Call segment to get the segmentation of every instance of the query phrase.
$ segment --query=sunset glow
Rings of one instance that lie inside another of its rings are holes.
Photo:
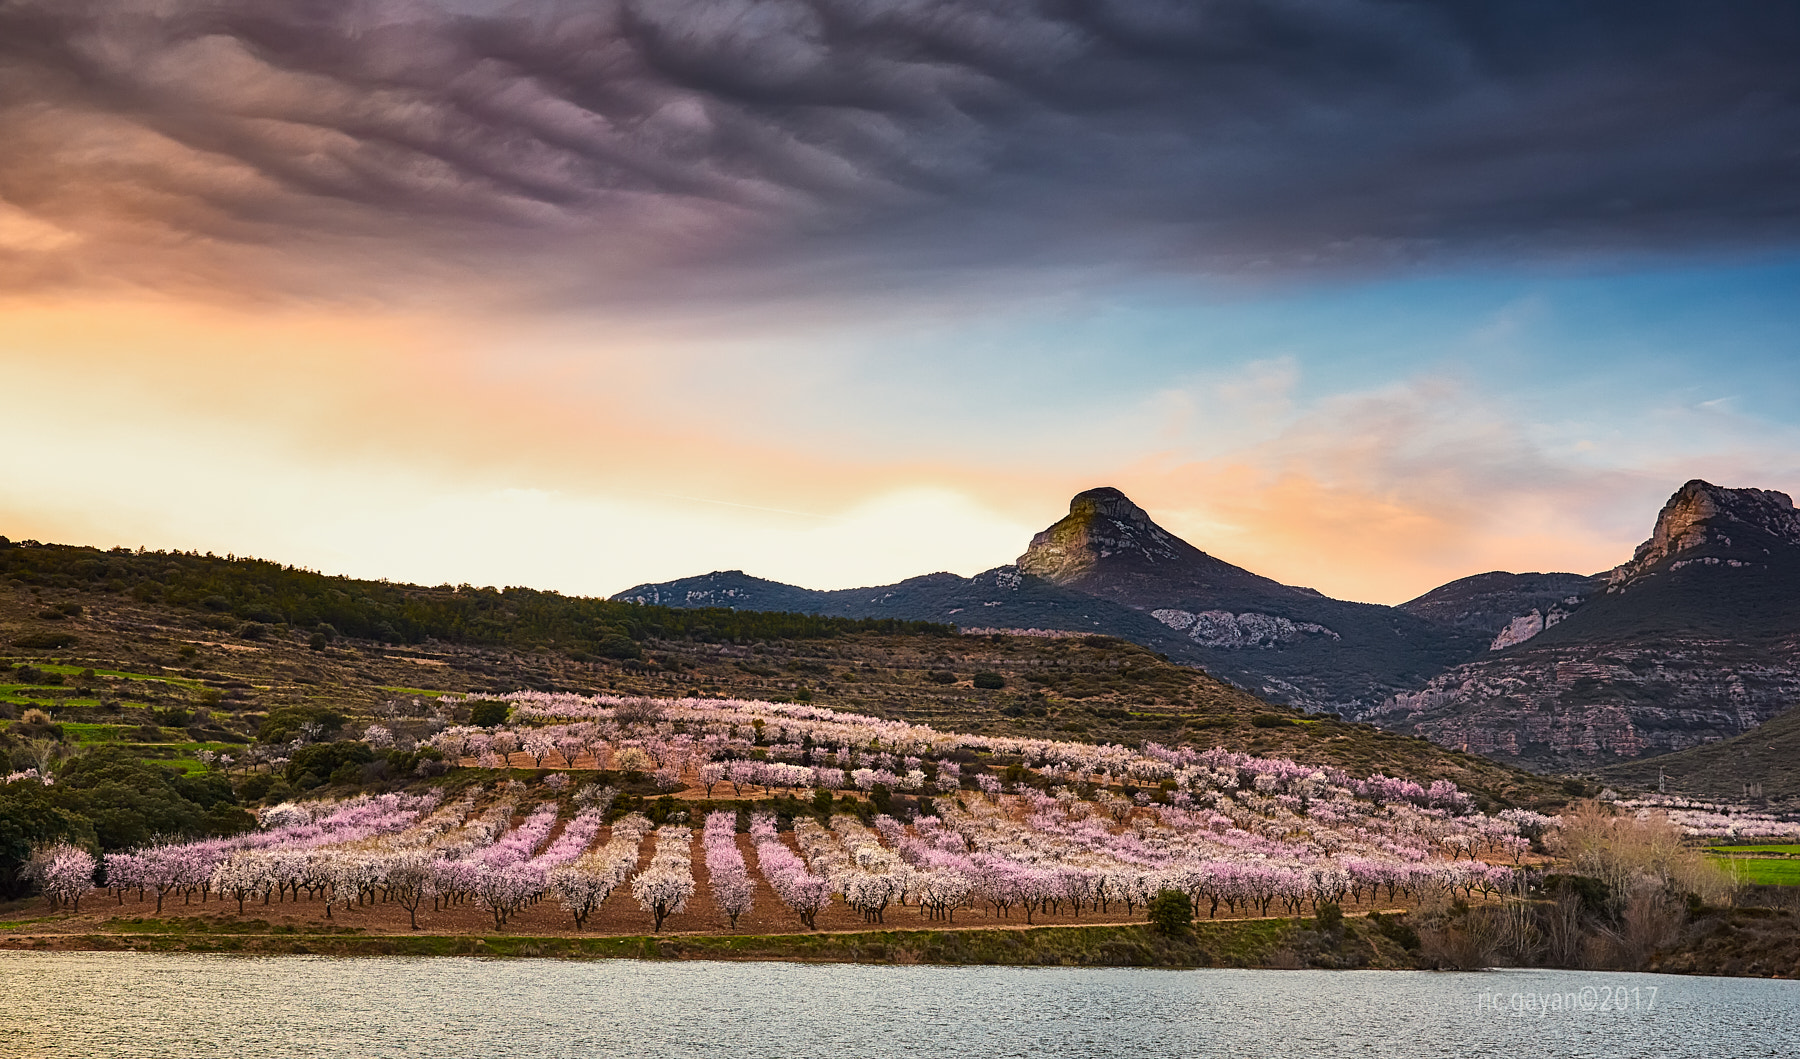
[[[1528,47],[1426,21],[1381,33],[1387,92],[1339,97],[1326,74],[1271,100],[1254,79],[1158,55],[1152,37],[1182,48],[1223,29],[1160,8],[1100,29],[995,8],[1005,33],[901,6],[830,30],[805,5],[738,5],[328,4],[313,18],[276,4],[25,3],[0,6],[0,137],[0,351],[8,395],[0,506],[7,537],[256,555],[333,572],[432,583],[523,584],[590,595],[721,568],[827,589],[1009,563],[1079,488],[1118,485],[1170,529],[1231,563],[1344,598],[1395,603],[1456,577],[1491,569],[1596,571],[1626,560],[1662,498],[1685,479],[1800,489],[1800,239],[1775,157],[1786,115],[1745,112],[1729,132],[1707,117],[1758,83],[1793,79],[1775,36],[1739,61],[1739,83],[1657,65],[1661,37],[1616,42],[1616,77],[1670,80],[1631,114],[1597,109],[1618,81],[1569,82]],[[1282,36],[1233,25],[1242,65],[1282,64]],[[1688,158],[1683,188],[1720,187],[1677,200],[1641,157]],[[1569,94],[1596,102],[1586,130],[1559,125]],[[1571,135],[1593,145],[1579,166],[1563,154]],[[832,80],[834,68],[862,70],[862,90]],[[1433,56],[1485,50],[1454,70]]]

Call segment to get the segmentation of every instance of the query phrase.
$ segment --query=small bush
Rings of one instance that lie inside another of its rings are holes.
[[[927,673],[927,678],[930,682],[942,685],[956,684],[957,678],[953,672],[941,670],[934,670]]]
[[[361,767],[375,760],[374,752],[366,744],[356,741],[345,740],[332,743],[315,744],[295,751],[287,767],[286,773],[290,781],[302,781],[307,774],[329,777],[333,783],[357,784],[361,777]]]
[[[1264,729],[1293,726],[1294,722],[1289,718],[1274,714],[1258,714],[1252,718],[1251,723],[1253,727]]]
[[[1007,682],[1001,674],[993,672],[981,672],[974,675],[973,683],[976,688],[991,690],[996,690],[1004,688]]]
[[[1188,895],[1183,891],[1165,888],[1153,898],[1147,908],[1148,921],[1158,932],[1168,936],[1177,936],[1185,933],[1190,929],[1193,919],[1193,907]]]
[[[470,725],[477,727],[495,727],[504,723],[510,710],[509,703],[493,700],[483,700],[473,704],[471,708]]]
[[[1336,902],[1328,902],[1318,906],[1315,915],[1317,930],[1334,932],[1343,929],[1344,916],[1341,908]]]
[[[345,716],[334,710],[318,707],[285,707],[270,712],[261,722],[258,733],[259,741],[265,743],[286,743],[304,731],[308,725],[317,724],[317,737],[322,738],[332,736],[342,728],[346,721]]]
[[[49,725],[52,721],[48,714],[42,709],[33,708],[25,710],[20,719],[21,724],[27,726]]]
[[[1404,914],[1393,914],[1385,915],[1379,912],[1371,912],[1369,918],[1379,933],[1410,951],[1417,951],[1421,944],[1421,939],[1416,929],[1406,921]]]
[[[39,632],[26,635],[13,640],[14,646],[27,649],[45,649],[52,650],[66,648],[76,643],[80,638],[71,633],[61,632]]]
[[[238,794],[241,799],[250,802],[260,801],[268,795],[275,781],[273,776],[265,773],[257,773],[242,781],[238,788]]]
[[[594,643],[594,653],[600,657],[619,660],[630,659],[641,659],[643,656],[641,648],[627,636],[622,633],[617,633],[603,636]]]

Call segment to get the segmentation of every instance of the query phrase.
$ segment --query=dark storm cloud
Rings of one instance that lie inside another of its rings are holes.
[[[1791,246],[1800,226],[1800,6],[1762,1],[1401,3],[1360,0],[807,0],[639,0],[496,3],[460,0],[0,0],[0,281],[12,286],[124,283],[371,295],[470,279],[554,298],[621,296],[763,281],[856,287],[985,269],[1085,266],[1227,274]]]

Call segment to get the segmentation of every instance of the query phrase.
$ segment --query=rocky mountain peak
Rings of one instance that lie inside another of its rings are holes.
[[[1689,481],[1674,493],[1659,514],[1651,538],[1638,547],[1632,560],[1609,573],[1608,586],[1619,586],[1638,577],[1677,553],[1694,551],[1711,545],[1722,551],[1754,544],[1756,553],[1765,554],[1771,542],[1800,546],[1800,516],[1787,493],[1751,488],[1731,489],[1696,479]],[[1724,559],[1736,566],[1742,561]]]
[[[1020,571],[1057,583],[1066,583],[1094,567],[1101,560],[1115,557],[1144,564],[1173,563],[1182,558],[1183,542],[1154,523],[1146,513],[1115,487],[1102,487],[1079,492],[1070,502],[1069,515],[1035,536],[1017,564]]]
[[[1070,516],[1089,517],[1100,516],[1123,519],[1145,526],[1153,525],[1147,513],[1136,505],[1118,489],[1111,487],[1099,487],[1076,494],[1070,501]]]

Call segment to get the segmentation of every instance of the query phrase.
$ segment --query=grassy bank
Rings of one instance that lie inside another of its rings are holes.
[[[274,927],[263,921],[183,919],[115,919],[104,932],[75,935],[18,935],[0,940],[0,947],[71,950],[280,954],[530,957],[580,959],[769,960],[893,964],[1064,966],[1334,968],[1410,968],[1416,964],[1412,954],[1365,921],[1346,919],[1338,929],[1320,930],[1309,920],[1280,919],[1198,923],[1184,936],[1168,937],[1142,925],[875,931],[766,935],[558,936],[333,933]]]
[[[1335,928],[1323,929],[1311,918],[1196,922],[1187,934],[1169,937],[1141,924],[722,935],[692,934],[582,936],[571,935],[407,933],[387,934],[319,926],[289,926],[231,917],[116,918],[87,933],[56,932],[61,917],[45,915],[1,924],[0,950],[358,956],[465,956],[507,958],[794,961],[901,965],[1295,969],[1413,969],[1434,964],[1403,916],[1347,917]],[[1664,973],[1788,978],[1800,976],[1800,910],[1790,906],[1784,887],[1762,891],[1777,907],[1704,908],[1639,969]],[[1584,969],[1606,969],[1583,961]]]

